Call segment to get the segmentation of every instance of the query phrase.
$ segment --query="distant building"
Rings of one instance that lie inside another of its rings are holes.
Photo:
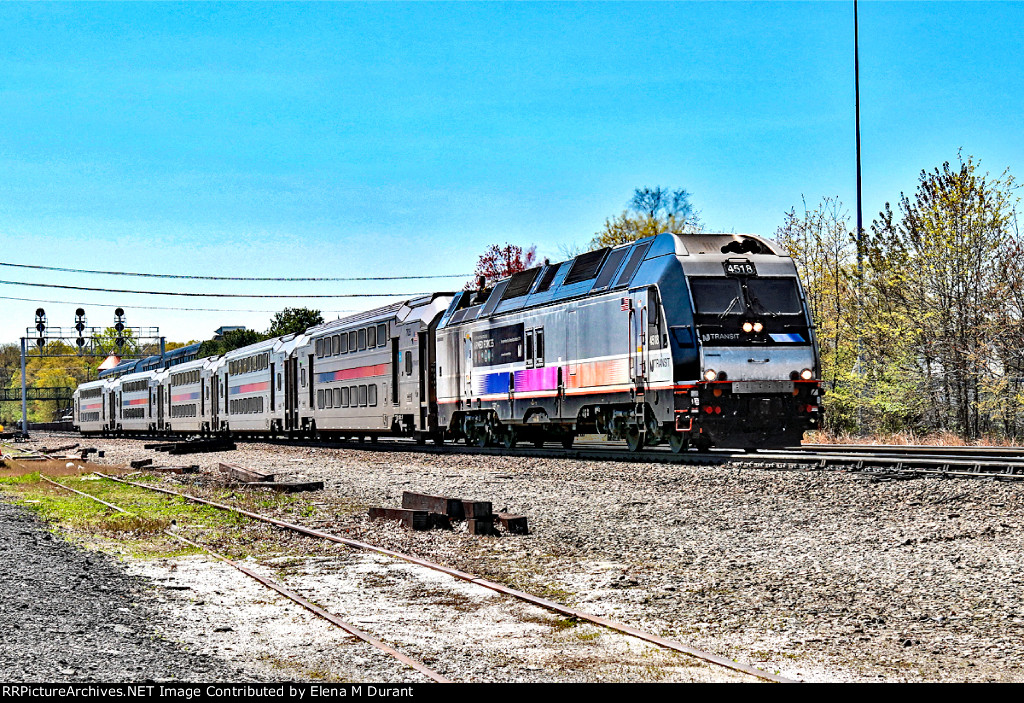
[[[244,330],[247,328],[244,326],[222,326],[215,330],[214,336],[213,340],[219,340],[223,339],[224,334],[228,332],[240,330]]]

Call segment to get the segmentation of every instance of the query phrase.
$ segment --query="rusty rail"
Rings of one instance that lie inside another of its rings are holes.
[[[215,558],[233,567],[267,587],[275,591],[313,613],[352,635],[368,643],[438,683],[451,683],[451,681],[423,664],[402,653],[394,648],[364,632],[292,591],[246,567],[241,565],[203,545],[199,544],[169,530],[164,530],[165,534],[183,543],[206,552]],[[85,497],[89,498],[121,513],[128,515],[132,513],[90,494],[75,489],[44,477],[40,478],[46,482]],[[96,472],[97,474],[116,481],[120,481]],[[142,484],[131,484],[146,488]]]
[[[417,557],[366,543],[315,530],[227,505],[163,488],[132,482],[95,472],[99,476],[117,482],[174,496],[245,516],[305,535],[384,555],[447,574],[457,579],[465,581],[563,615],[592,623],[707,662],[764,680],[780,683],[795,683],[796,681],[723,657],[691,647],[681,642],[649,633],[619,622],[574,609],[552,601],[455,569]]]

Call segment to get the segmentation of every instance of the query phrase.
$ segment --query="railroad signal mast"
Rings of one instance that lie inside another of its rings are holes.
[[[165,353],[165,338],[160,335],[159,327],[127,327],[124,309],[119,307],[115,309],[113,332],[114,349],[109,348],[111,336],[108,328],[88,326],[85,308],[76,308],[73,328],[65,328],[50,326],[44,309],[40,307],[35,312],[34,326],[26,329],[26,335],[21,338],[22,410],[22,435],[28,437],[26,356],[28,344],[32,339],[39,352],[33,356],[44,357],[106,357],[113,353],[122,358],[142,358],[149,355],[142,352],[143,347],[159,344],[161,359]],[[73,347],[73,353],[64,353],[64,347]],[[55,349],[52,345],[57,342],[63,343],[61,347]],[[46,345],[51,345],[49,352]]]

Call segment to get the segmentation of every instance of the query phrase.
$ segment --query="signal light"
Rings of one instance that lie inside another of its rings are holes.
[[[75,328],[78,334],[76,341],[76,345],[81,349],[86,345],[83,336],[86,325],[85,314],[85,310],[82,308],[77,308],[75,312]]]
[[[119,307],[115,309],[115,323],[114,327],[117,333],[115,341],[117,348],[120,349],[124,346],[125,341],[122,335],[125,329],[124,318],[124,310]]]

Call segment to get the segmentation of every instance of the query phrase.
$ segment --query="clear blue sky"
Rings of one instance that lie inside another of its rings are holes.
[[[636,186],[684,187],[711,229],[772,235],[790,207],[836,194],[854,212],[855,182],[852,3],[698,3],[550,4],[0,4],[0,261],[96,269],[247,276],[388,276],[469,272],[488,243],[537,244],[539,255],[558,258],[560,245],[586,242],[608,217],[621,211]],[[902,191],[913,192],[919,172],[955,158],[960,146],[991,171],[1024,175],[1024,6],[1017,3],[861,3],[860,10],[865,223]],[[265,329],[270,313],[146,311],[142,306],[275,310],[291,304],[333,311],[370,307],[369,300],[300,300],[195,299],[78,292],[0,285],[0,296],[68,301],[44,304],[52,324],[71,326],[75,305],[85,305],[92,325],[112,322],[111,304],[125,307],[132,325],[160,326],[170,340],[204,339],[222,323]],[[291,293],[410,292],[460,287],[462,280],[356,283],[250,284],[169,281],[33,272],[0,267],[0,280],[184,291]],[[0,300],[0,341],[14,341],[31,325],[36,303]]]

